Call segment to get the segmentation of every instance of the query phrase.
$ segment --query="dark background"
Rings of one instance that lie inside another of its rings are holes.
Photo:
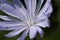
[[[45,34],[43,38],[40,38],[40,35],[38,33],[35,39],[33,40],[60,40],[60,0],[52,0],[53,8],[54,10],[49,19],[50,19],[51,23],[51,24],[50,28],[46,28],[42,30],[44,30]],[[9,32],[11,31],[0,31],[0,40],[15,40],[20,37],[20,35],[14,36],[16,37],[8,38],[4,36],[4,35],[8,33]],[[26,40],[30,40],[29,37],[26,37]],[[1,12],[0,10],[0,15],[3,14],[2,10]]]

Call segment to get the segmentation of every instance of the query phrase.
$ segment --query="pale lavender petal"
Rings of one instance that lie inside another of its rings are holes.
[[[36,28],[38,32],[41,36],[42,38],[44,34],[44,33],[42,29],[41,28],[37,26]]]
[[[49,17],[53,11],[52,5],[51,2],[46,12],[45,13],[47,17]]]
[[[0,15],[0,19],[4,20],[5,21],[21,21],[19,19],[9,16],[4,15]]]
[[[38,14],[40,15],[38,16],[36,21],[38,22],[40,21],[44,21],[49,18],[43,13],[42,14]]]
[[[9,21],[13,21],[10,19],[6,16],[0,15],[0,19],[6,20]]]
[[[28,34],[28,30],[29,32],[28,28],[27,30],[25,30],[21,36],[22,37],[20,37],[16,40],[24,40]]]
[[[24,0],[27,8],[27,12],[28,11],[27,15],[32,17],[33,19],[35,17],[35,13],[36,5],[36,0]]]
[[[49,21],[47,18],[45,21],[41,21],[36,24],[38,26],[45,28],[50,26]]]
[[[8,0],[0,0],[0,4],[4,3],[4,2]]]
[[[47,19],[49,18],[44,14],[46,13],[41,13],[37,16],[37,20],[35,21],[40,22],[38,21],[42,22],[46,20]],[[43,12],[43,11],[42,10],[42,12]]]
[[[16,26],[25,25],[23,23],[19,22],[10,22],[4,21],[2,22],[1,20],[0,25],[2,27],[12,27]]]
[[[36,26],[32,26],[30,29],[29,34],[29,36],[32,40],[36,35],[37,31]]]
[[[20,7],[22,6],[21,2],[19,1],[21,0],[12,0],[13,3]]]
[[[37,15],[39,13],[39,9],[40,10],[44,0],[39,0],[38,3],[38,5],[36,11],[35,11]]]
[[[38,16],[39,17],[43,14],[45,14],[45,12],[49,6],[50,5],[50,1],[48,0],[47,0],[45,4],[39,13]]]
[[[1,4],[0,5],[0,10],[1,10],[7,14],[14,17],[18,18],[22,20],[25,19],[24,15],[18,10],[17,12],[17,9],[13,7],[13,5],[8,4],[10,3],[3,3]],[[14,10],[14,11],[13,12],[13,10]]]
[[[15,14],[13,10],[15,10],[13,7],[8,4],[4,3],[6,4],[0,4],[0,7],[2,11],[9,15],[14,16],[15,16]],[[13,14],[12,15],[12,13],[13,13]]]
[[[21,1],[19,0],[12,0],[13,3],[20,8],[24,10],[25,10],[25,8]]]
[[[23,28],[19,29],[18,29],[11,32],[5,35],[7,37],[12,37],[17,35],[26,29],[26,27]]]
[[[37,18],[38,23],[39,21],[41,22],[37,24],[44,27],[48,26],[46,27],[49,27],[50,26],[49,21],[48,19],[47,21],[48,18],[46,14],[45,14],[48,8],[49,8],[50,2],[51,1],[47,0],[44,6],[40,12],[40,13]],[[48,16],[49,16],[49,15],[48,14]]]
[[[29,10],[33,12],[35,12],[36,6],[36,0],[24,0],[28,10]]]
[[[27,12],[26,11],[26,10],[20,0],[12,0],[15,5],[16,9],[20,11],[20,13],[21,13],[25,16]]]
[[[23,6],[23,5],[20,7],[19,7],[16,5],[15,4],[16,10],[19,10],[20,15],[19,13],[20,17],[21,18],[26,19],[27,18],[27,14],[28,14],[26,10]]]
[[[10,5],[10,8],[13,9],[15,8],[15,5],[11,3],[6,0],[0,0],[0,9],[2,9],[1,6],[2,4],[6,4]]]
[[[0,30],[15,30],[21,28],[19,29],[24,28],[22,26],[19,26],[15,27],[0,27]]]
[[[0,30],[13,30],[17,28],[4,28],[0,27]]]
[[[0,0],[0,5],[3,1],[4,0]]]

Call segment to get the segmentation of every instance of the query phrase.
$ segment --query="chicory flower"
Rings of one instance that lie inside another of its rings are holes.
[[[11,32],[5,35],[6,37],[13,37],[21,33],[22,32],[24,33],[17,40],[24,40],[25,37],[28,36],[28,33],[29,33],[29,37],[32,39],[35,38],[36,35],[37,33],[38,32],[42,38],[44,34],[43,30],[41,29],[41,26],[43,28],[49,27],[51,25],[49,24],[49,19],[48,19],[52,12],[53,11],[52,4],[51,4],[51,0],[46,0],[45,4],[42,6],[43,3],[44,1],[44,0],[38,0],[38,3],[37,0],[24,0],[26,7],[23,4],[20,0],[12,0],[12,2],[10,2],[6,0],[0,0],[0,10],[3,11],[4,13],[8,15],[0,15],[0,19],[2,19],[3,21],[0,21],[0,30],[14,30]],[[9,15],[9,16],[8,16]],[[23,31],[24,31],[24,32]]]

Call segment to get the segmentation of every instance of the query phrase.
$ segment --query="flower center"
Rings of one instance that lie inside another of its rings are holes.
[[[27,16],[26,24],[30,27],[34,25],[35,23],[34,16],[32,12],[29,12]]]
[[[34,25],[36,23],[32,20],[26,22],[29,27]]]

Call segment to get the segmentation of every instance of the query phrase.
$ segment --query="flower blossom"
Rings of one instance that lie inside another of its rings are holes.
[[[21,0],[12,0],[12,2],[10,2],[6,0],[0,0],[0,10],[3,11],[4,13],[8,15],[0,15],[0,19],[2,19],[3,21],[0,21],[0,30],[12,30],[13,31],[5,35],[7,37],[13,37],[21,33],[22,32],[23,32],[22,35],[17,40],[24,40],[29,35],[30,39],[34,39],[36,37],[37,32],[40,34],[41,37],[43,37],[44,33],[43,31],[42,28],[46,28],[46,27],[49,27],[51,25],[49,24],[49,19],[48,19],[52,12],[53,11],[52,4],[51,4],[51,0],[46,0],[46,3],[45,0],[38,0],[38,1],[37,0],[24,0],[25,6],[24,6],[24,4],[21,2]],[[45,3],[44,2],[45,2]],[[44,3],[44,4],[43,3]],[[25,7],[26,6],[26,7]]]

